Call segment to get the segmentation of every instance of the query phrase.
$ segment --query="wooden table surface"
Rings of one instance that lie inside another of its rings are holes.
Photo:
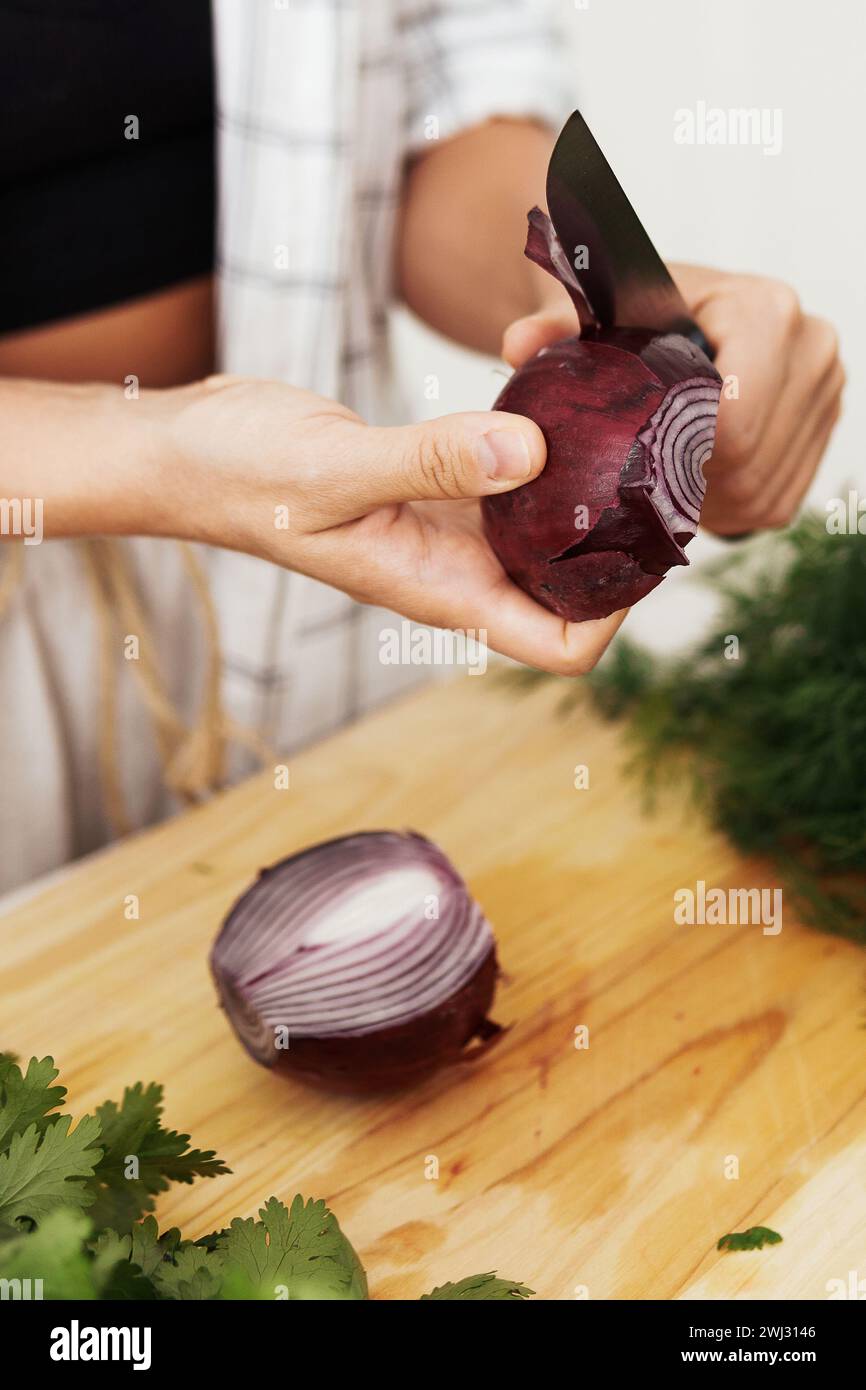
[[[675,800],[645,819],[633,785],[622,777],[619,734],[582,711],[560,720],[551,685],[524,696],[489,675],[427,690],[292,760],[289,790],[275,790],[270,772],[73,870],[65,881],[0,921],[2,1044],[24,1056],[54,1054],[77,1114],[139,1079],[165,1083],[167,1120],[225,1158],[234,1174],[177,1188],[159,1202],[158,1218],[195,1236],[297,1191],[329,1200],[365,1264],[374,1298],[414,1298],[438,1282],[489,1269],[530,1284],[542,1298],[825,1298],[828,1280],[866,1273],[866,1059],[864,956],[852,945],[800,928],[789,910],[779,936],[763,935],[759,926],[674,926],[673,893],[682,886],[771,887],[766,867],[743,860]],[[357,1101],[320,1094],[258,1068],[240,1048],[216,1004],[205,958],[223,915],[261,866],[314,841],[353,829],[412,826],[434,838],[454,860],[495,925],[504,971],[493,1015],[512,1029],[491,1055],[401,1096]],[[718,1236],[756,1224],[780,1230],[785,1242],[757,1253],[717,1254]],[[575,765],[589,766],[590,789],[574,789]],[[124,900],[139,895],[140,920],[125,920]],[[573,1045],[580,1024],[589,1028],[588,1050]],[[430,1155],[439,1159],[438,1181],[424,1176]]]

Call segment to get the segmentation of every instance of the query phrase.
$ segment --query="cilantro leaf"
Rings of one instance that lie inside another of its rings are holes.
[[[90,1247],[92,1254],[92,1277],[101,1299],[126,1301],[153,1300],[157,1295],[152,1283],[132,1257],[133,1238],[129,1235],[120,1236],[116,1231],[106,1230],[101,1232]]]
[[[144,1277],[140,1269],[131,1261],[120,1260],[112,1266],[99,1287],[99,1299],[114,1301],[154,1301],[159,1297],[152,1281]]]
[[[108,1101],[72,1128],[71,1116],[54,1113],[64,1103],[66,1088],[52,1085],[58,1074],[51,1058],[32,1058],[24,1072],[11,1054],[0,1052],[0,1279],[42,1280],[38,1297],[59,1299],[168,1300],[363,1300],[369,1298],[365,1271],[326,1203],[295,1196],[290,1208],[272,1196],[254,1218],[240,1219],[193,1242],[173,1228],[161,1235],[150,1211],[168,1183],[231,1172],[213,1152],[190,1149],[189,1136],[162,1127],[162,1086],[138,1083],[126,1089],[120,1104]],[[487,1273],[436,1288],[424,1299],[524,1300],[533,1290]],[[743,1236],[723,1237],[732,1243],[762,1232],[766,1240],[781,1240],[775,1233],[755,1228]]]
[[[0,1246],[0,1277],[6,1280],[31,1280],[31,1295],[49,1300],[93,1300],[98,1296],[92,1275],[92,1263],[86,1253],[84,1243],[91,1229],[87,1216],[67,1206],[50,1212],[36,1230],[18,1236]]]
[[[0,1056],[0,1154],[7,1150],[13,1135],[23,1132],[31,1123],[35,1123],[40,1133],[58,1118],[48,1113],[63,1104],[66,1094],[65,1086],[52,1087],[51,1083],[59,1074],[51,1058],[31,1058],[24,1075],[9,1053]]]
[[[0,1050],[0,1088],[4,1083],[7,1075],[10,1068],[18,1064],[19,1060],[18,1056],[13,1052],[4,1050]]]
[[[0,1157],[0,1221],[9,1223],[25,1217],[38,1223],[49,1212],[60,1206],[86,1207],[94,1200],[83,1181],[91,1178],[102,1151],[93,1147],[100,1135],[99,1120],[85,1115],[70,1133],[71,1116],[60,1116],[40,1134],[36,1123],[30,1124],[23,1133],[14,1135],[7,1152]]]
[[[172,1260],[163,1260],[154,1272],[153,1282],[161,1298],[187,1301],[210,1301],[219,1297],[223,1278],[224,1257],[221,1251],[209,1252],[191,1243],[185,1243],[174,1252]]]
[[[133,1226],[131,1233],[122,1235],[113,1230],[104,1230],[87,1246],[92,1256],[94,1282],[102,1299],[115,1300],[152,1300],[159,1297],[160,1269],[170,1269],[169,1262],[181,1243],[179,1229],[171,1228],[160,1237],[155,1217],[149,1216]],[[172,1277],[169,1271],[164,1282],[167,1287]],[[184,1247],[192,1242],[183,1242]]]
[[[732,1251],[753,1250],[763,1248],[764,1244],[776,1244],[781,1242],[783,1237],[772,1229],[756,1225],[741,1233],[729,1233],[721,1237],[717,1244],[717,1250],[727,1249]]]
[[[230,1171],[212,1152],[189,1149],[189,1135],[164,1129],[162,1125],[162,1086],[137,1084],[126,1089],[120,1106],[110,1100],[97,1108],[105,1150],[90,1187],[95,1197],[92,1215],[96,1228],[109,1227],[128,1233],[139,1218],[154,1209],[154,1196],[167,1190],[171,1181],[192,1182],[196,1176],[216,1176]]]
[[[103,1141],[106,1147],[103,1161],[125,1156],[126,1152],[135,1152],[149,1131],[159,1126],[162,1112],[162,1087],[154,1082],[148,1085],[138,1082],[133,1086],[125,1088],[120,1106],[109,1100],[98,1107],[96,1112],[102,1126]]]
[[[296,1194],[289,1209],[275,1197],[271,1197],[260,1211],[260,1220],[235,1218],[218,1250],[225,1254],[230,1296],[237,1298],[307,1300],[358,1300],[368,1298],[366,1275],[355,1252],[324,1202],[304,1199]]]
[[[434,1288],[432,1292],[421,1296],[421,1301],[436,1300],[452,1300],[501,1301],[515,1299],[523,1301],[534,1294],[534,1290],[518,1283],[497,1278],[495,1271],[467,1277],[457,1283],[448,1283]]]
[[[149,1134],[142,1147],[141,1157],[144,1180],[151,1185],[149,1190],[155,1193],[167,1190],[170,1182],[192,1183],[196,1177],[212,1177],[232,1172],[213,1151],[203,1151],[189,1148],[190,1135],[160,1128]]]
[[[171,1256],[181,1243],[181,1236],[178,1227],[171,1228],[160,1236],[156,1220],[153,1216],[148,1216],[134,1226],[131,1235],[131,1261],[140,1267],[146,1277],[151,1278],[166,1256]]]
[[[214,1250],[219,1248],[229,1234],[229,1228],[222,1228],[197,1239],[194,1244],[206,1250]]]

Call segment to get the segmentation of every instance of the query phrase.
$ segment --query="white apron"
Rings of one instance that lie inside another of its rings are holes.
[[[559,65],[562,47],[548,28],[545,0],[339,0],[213,0],[218,97],[219,231],[218,282],[220,365],[223,370],[280,379],[341,401],[369,419],[387,423],[387,328],[395,216],[406,155],[494,114],[531,115],[557,125],[568,106]],[[82,543],[57,541],[24,548],[25,572],[0,622],[0,893],[102,844],[116,832],[100,770],[100,748],[106,739],[98,622]],[[241,554],[202,550],[219,623],[222,699],[229,716],[282,754],[311,741],[418,680],[418,668],[380,665],[378,633],[387,619],[326,586]],[[124,552],[148,620],[150,654],[181,719],[193,723],[206,679],[202,615],[178,545],[142,538],[114,544]],[[132,663],[124,652],[122,621],[114,635],[114,750],[128,825],[143,826],[177,809],[178,799],[166,790],[153,721]],[[253,754],[238,748],[231,761],[232,776],[251,770]]]

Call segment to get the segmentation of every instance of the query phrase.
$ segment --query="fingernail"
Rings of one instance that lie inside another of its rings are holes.
[[[529,477],[532,468],[530,455],[527,443],[522,433],[518,430],[495,429],[480,437],[478,451],[478,456],[482,467],[489,477],[498,481],[524,479]]]

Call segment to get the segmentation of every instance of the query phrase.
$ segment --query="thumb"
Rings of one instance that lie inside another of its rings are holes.
[[[416,500],[472,498],[507,491],[525,483],[540,472],[546,460],[546,445],[540,428],[526,417],[506,412],[476,412],[452,415],[404,427],[379,428],[360,424],[352,464],[352,489],[345,499],[354,517],[384,504]]]

